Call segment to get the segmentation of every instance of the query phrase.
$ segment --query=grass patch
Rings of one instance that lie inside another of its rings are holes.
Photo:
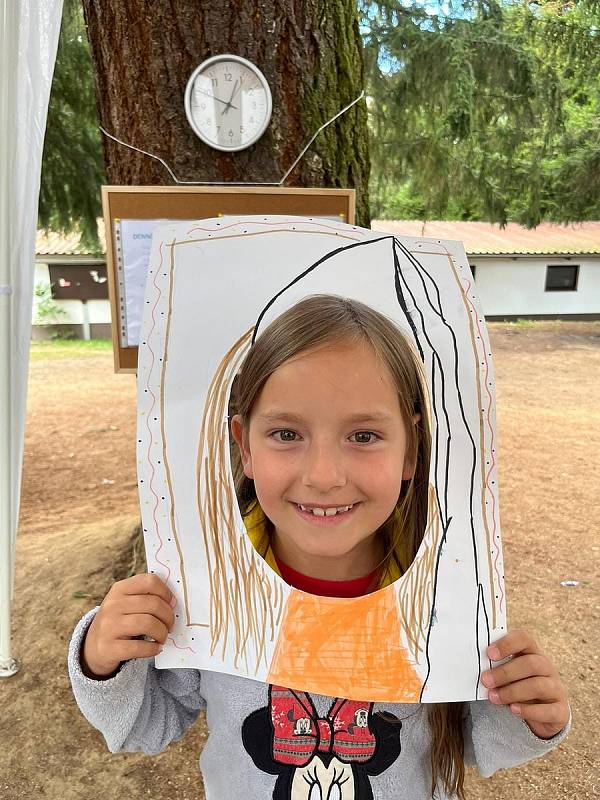
[[[112,341],[107,339],[96,339],[88,341],[76,339],[74,340],[62,340],[41,341],[36,340],[30,342],[30,359],[37,359],[79,357],[112,351]]]
[[[516,321],[509,323],[512,327],[523,328],[532,328],[536,327],[536,320],[518,318]]]

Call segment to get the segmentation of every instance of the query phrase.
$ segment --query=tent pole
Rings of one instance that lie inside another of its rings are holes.
[[[14,524],[12,508],[11,451],[11,310],[12,305],[11,256],[9,216],[9,204],[10,194],[8,190],[12,137],[9,133],[11,127],[9,101],[10,80],[1,80],[0,85],[0,677],[8,677],[18,671],[20,665],[11,655],[11,609],[13,574],[13,548]],[[13,47],[9,30],[13,26],[16,9],[14,0],[0,0],[0,75],[7,76],[13,73],[11,61]]]

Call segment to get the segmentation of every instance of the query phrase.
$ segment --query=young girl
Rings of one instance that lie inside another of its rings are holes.
[[[140,750],[154,755],[184,734],[202,710],[206,710],[209,738],[200,760],[207,800],[259,798],[282,800],[378,800],[464,797],[464,766],[475,765],[483,776],[549,752],[566,735],[571,719],[565,689],[551,661],[526,631],[511,631],[487,650],[491,661],[509,660],[482,675],[490,701],[430,705],[362,702],[322,696],[210,671],[187,669],[156,670],[153,662],[174,622],[174,596],[159,576],[143,573],[114,584],[100,607],[92,610],[78,624],[70,645],[69,669],[76,700],[87,719],[103,733],[111,752]],[[238,501],[253,545],[285,582],[314,595],[356,597],[387,585],[403,574],[414,558],[426,527],[430,440],[421,365],[400,331],[389,320],[361,303],[330,296],[307,298],[276,319],[255,341],[234,383],[230,404],[232,459]]]

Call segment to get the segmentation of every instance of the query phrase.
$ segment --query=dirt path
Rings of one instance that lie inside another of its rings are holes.
[[[0,799],[21,800],[42,797],[60,800],[115,800],[122,797],[191,800],[203,798],[196,761],[206,734],[203,720],[162,755],[108,754],[103,739],[80,714],[72,697],[65,668],[66,648],[73,625],[86,610],[100,601],[112,581],[127,574],[137,514],[135,463],[135,390],[133,376],[114,375],[110,353],[37,358],[32,359],[13,619],[13,650],[23,663],[19,674],[0,683]],[[527,800],[599,797],[597,760],[600,720],[597,698],[600,605],[598,596],[600,504],[597,482],[600,466],[600,323],[539,323],[530,328],[494,324],[490,326],[497,381],[501,508],[511,627],[528,626],[552,654],[570,688],[576,727],[569,739],[548,758],[497,775],[487,781],[468,776],[470,800]],[[560,586],[563,579],[578,580],[577,587]]]
[[[130,374],[114,375],[110,352],[76,354],[66,349],[63,356],[45,356],[43,345],[37,344],[31,361],[24,460],[20,529],[24,533],[60,530],[65,526],[71,528],[91,519],[117,519],[137,513],[137,487],[135,466],[135,376]]]

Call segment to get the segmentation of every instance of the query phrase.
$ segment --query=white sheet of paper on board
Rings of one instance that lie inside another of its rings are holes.
[[[479,677],[489,665],[484,648],[505,632],[506,614],[499,519],[493,366],[487,331],[462,243],[394,236],[317,218],[272,216],[217,219],[161,227],[154,232],[144,307],[138,366],[138,474],[148,569],[163,577],[178,598],[176,623],[156,664],[159,668],[194,667],[236,674],[305,691],[349,698],[405,702],[439,702],[478,699],[487,696]],[[259,556],[248,539],[235,497],[228,451],[227,404],[231,384],[259,319],[257,332],[303,297],[319,292],[358,299],[394,320],[420,353],[427,376],[432,427],[429,526],[410,570],[394,583],[365,597],[348,599],[315,597],[290,588]],[[385,618],[387,634],[375,642],[378,621]]]
[[[125,337],[121,344],[125,347],[131,347],[138,346],[141,324],[143,301],[148,271],[152,236],[155,229],[165,224],[166,220],[162,219],[143,220],[139,219],[122,219],[115,222],[119,229],[121,257],[123,266],[123,283],[122,290],[124,306],[123,311],[125,327]]]

